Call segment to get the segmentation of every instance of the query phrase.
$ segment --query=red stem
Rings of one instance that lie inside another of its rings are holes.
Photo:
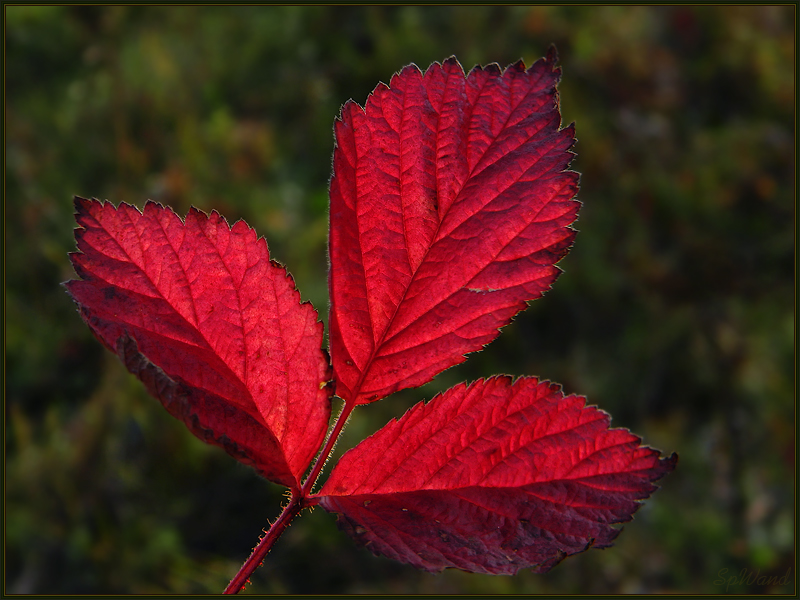
[[[268,552],[293,519],[302,510],[301,498],[293,493],[289,503],[283,510],[279,517],[271,526],[267,533],[261,540],[222,594],[236,594],[243,589],[254,571],[260,566]]]
[[[261,564],[273,545],[303,508],[316,504],[313,500],[309,502],[307,498],[348,418],[355,405],[347,403],[340,413],[323,449],[317,457],[311,472],[298,492],[293,490],[289,504],[284,507],[279,517],[272,525],[226,588],[222,594],[235,594],[244,589],[251,575]]]
[[[304,500],[309,494],[328,458],[335,444],[355,405],[350,403],[345,403],[327,440],[323,449],[317,457],[311,472],[303,484],[300,493]]]

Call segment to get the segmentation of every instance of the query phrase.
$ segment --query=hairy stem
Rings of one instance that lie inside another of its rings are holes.
[[[345,403],[327,440],[322,450],[318,456],[310,473],[302,486],[300,494],[304,500],[309,494],[328,458],[335,444],[355,405],[356,404]]]
[[[223,594],[236,594],[243,589],[254,571],[259,567],[274,544],[301,510],[307,506],[315,504],[315,502],[307,503],[307,497],[326,462],[355,404],[345,404],[322,450],[318,456],[310,473],[299,491],[293,490],[290,502],[286,505],[278,518],[272,525],[226,588]]]
[[[293,493],[289,503],[284,507],[282,512],[256,547],[226,588],[222,594],[235,594],[243,590],[253,572],[260,566],[268,552],[293,519],[302,509],[301,497]]]

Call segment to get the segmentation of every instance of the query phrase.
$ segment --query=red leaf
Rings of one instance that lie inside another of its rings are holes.
[[[311,304],[301,304],[293,281],[282,266],[270,261],[266,242],[241,220],[231,228],[216,211],[209,216],[193,208],[184,222],[172,211],[149,201],[143,212],[124,203],[118,207],[76,197],[78,253],[70,255],[80,279],[65,284],[93,333],[137,375],[154,395],[201,440],[224,447],[235,458],[254,467],[271,480],[295,489],[324,437],[330,413],[329,393],[323,384],[329,379],[329,366],[321,346],[323,329]]]
[[[376,553],[434,572],[450,566],[479,573],[514,574],[521,568],[532,567],[538,572],[547,571],[566,556],[594,547],[608,547],[620,531],[610,525],[629,521],[641,502],[657,488],[652,483],[674,469],[678,457],[659,458],[659,452],[641,445],[641,440],[625,429],[608,429],[610,416],[594,407],[586,407],[584,397],[564,396],[557,385],[523,377],[512,384],[510,377],[502,376],[454,387],[426,404],[418,404],[397,421],[393,421],[343,456],[319,494],[319,503],[327,510],[339,514],[339,524],[352,536]]]
[[[495,65],[473,69],[467,78],[455,57],[432,65],[424,75],[412,64],[393,77],[390,86],[378,85],[363,109],[350,100],[335,125],[334,175],[331,181],[330,241],[331,355],[339,396],[359,405],[376,400],[402,388],[421,385],[493,340],[514,315],[549,288],[561,271],[554,264],[566,254],[576,233],[570,228],[580,204],[572,199],[578,188],[578,174],[565,170],[573,157],[574,127],[561,129],[556,86],[560,76],[554,51],[527,69],[521,61],[502,71]]]

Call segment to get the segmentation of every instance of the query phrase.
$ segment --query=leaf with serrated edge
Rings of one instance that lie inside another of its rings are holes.
[[[641,502],[657,488],[653,483],[675,468],[677,455],[661,459],[658,451],[641,445],[641,440],[625,429],[609,429],[610,416],[594,407],[586,407],[584,398],[572,395],[565,397],[557,385],[530,377],[511,381],[511,377],[501,376],[454,387],[425,404],[419,403],[398,420],[393,421],[344,455],[318,495],[321,507],[338,514],[339,526],[375,553],[433,572],[452,567],[478,573],[513,574],[525,567],[543,573],[569,555],[594,547],[609,547],[620,531],[611,525],[629,521]]]
[[[375,401],[403,388],[421,385],[492,341],[513,316],[548,289],[561,271],[554,265],[566,254],[576,233],[569,226],[577,216],[578,173],[565,170],[573,157],[574,127],[561,128],[556,85],[561,75],[553,52],[527,69],[521,61],[502,71],[495,65],[474,68],[467,77],[455,57],[432,65],[424,74],[412,64],[375,89],[363,109],[352,101],[345,104],[335,125],[336,144],[330,190],[330,344],[337,394],[353,404]]]
[[[133,206],[76,198],[77,220],[76,238],[79,251],[70,255],[79,279],[65,283],[85,322],[104,345],[119,355],[129,370],[140,378],[154,395],[199,438],[222,447],[240,461],[253,466],[268,479],[295,489],[324,438],[330,414],[329,390],[323,385],[330,377],[328,360],[321,348],[322,326],[312,305],[301,302],[293,281],[282,266],[270,260],[266,242],[241,220],[230,227],[218,213],[205,214],[192,208],[184,222],[170,209],[149,201],[142,212]]]

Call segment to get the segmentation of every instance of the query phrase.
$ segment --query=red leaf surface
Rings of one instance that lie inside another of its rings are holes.
[[[594,547],[608,547],[620,531],[611,525],[630,520],[642,501],[657,488],[653,483],[676,467],[677,455],[660,459],[658,451],[641,446],[641,440],[625,429],[608,429],[610,416],[594,407],[586,407],[584,398],[572,395],[564,397],[558,385],[524,377],[512,383],[510,377],[502,376],[454,387],[426,404],[419,404],[344,455],[319,494],[319,503],[328,511],[338,513],[340,526],[374,552],[433,572],[452,567],[479,573],[512,574],[527,566],[544,573],[566,556]]]
[[[300,479],[323,440],[330,415],[329,393],[324,384],[329,378],[329,364],[321,348],[322,327],[311,304],[301,304],[293,281],[282,266],[270,261],[267,243],[241,220],[230,227],[216,211],[209,216],[193,208],[184,222],[172,211],[149,201],[142,212],[124,203],[117,208],[110,204],[76,197],[77,219],[76,239],[79,251],[70,257],[80,279],[65,283],[91,331],[135,373],[174,416],[182,420],[199,439],[222,447],[240,461],[253,466],[268,479],[298,489]]]
[[[330,347],[338,395],[353,404],[369,403],[402,388],[421,385],[493,340],[514,315],[550,288],[560,271],[554,264],[566,254],[576,233],[569,226],[577,216],[578,173],[565,171],[573,157],[574,127],[561,128],[556,85],[560,77],[554,50],[527,69],[521,61],[502,71],[495,65],[473,69],[466,78],[455,57],[432,65],[424,74],[412,64],[375,89],[363,109],[352,101],[345,104],[335,126],[334,174],[330,186]]]

